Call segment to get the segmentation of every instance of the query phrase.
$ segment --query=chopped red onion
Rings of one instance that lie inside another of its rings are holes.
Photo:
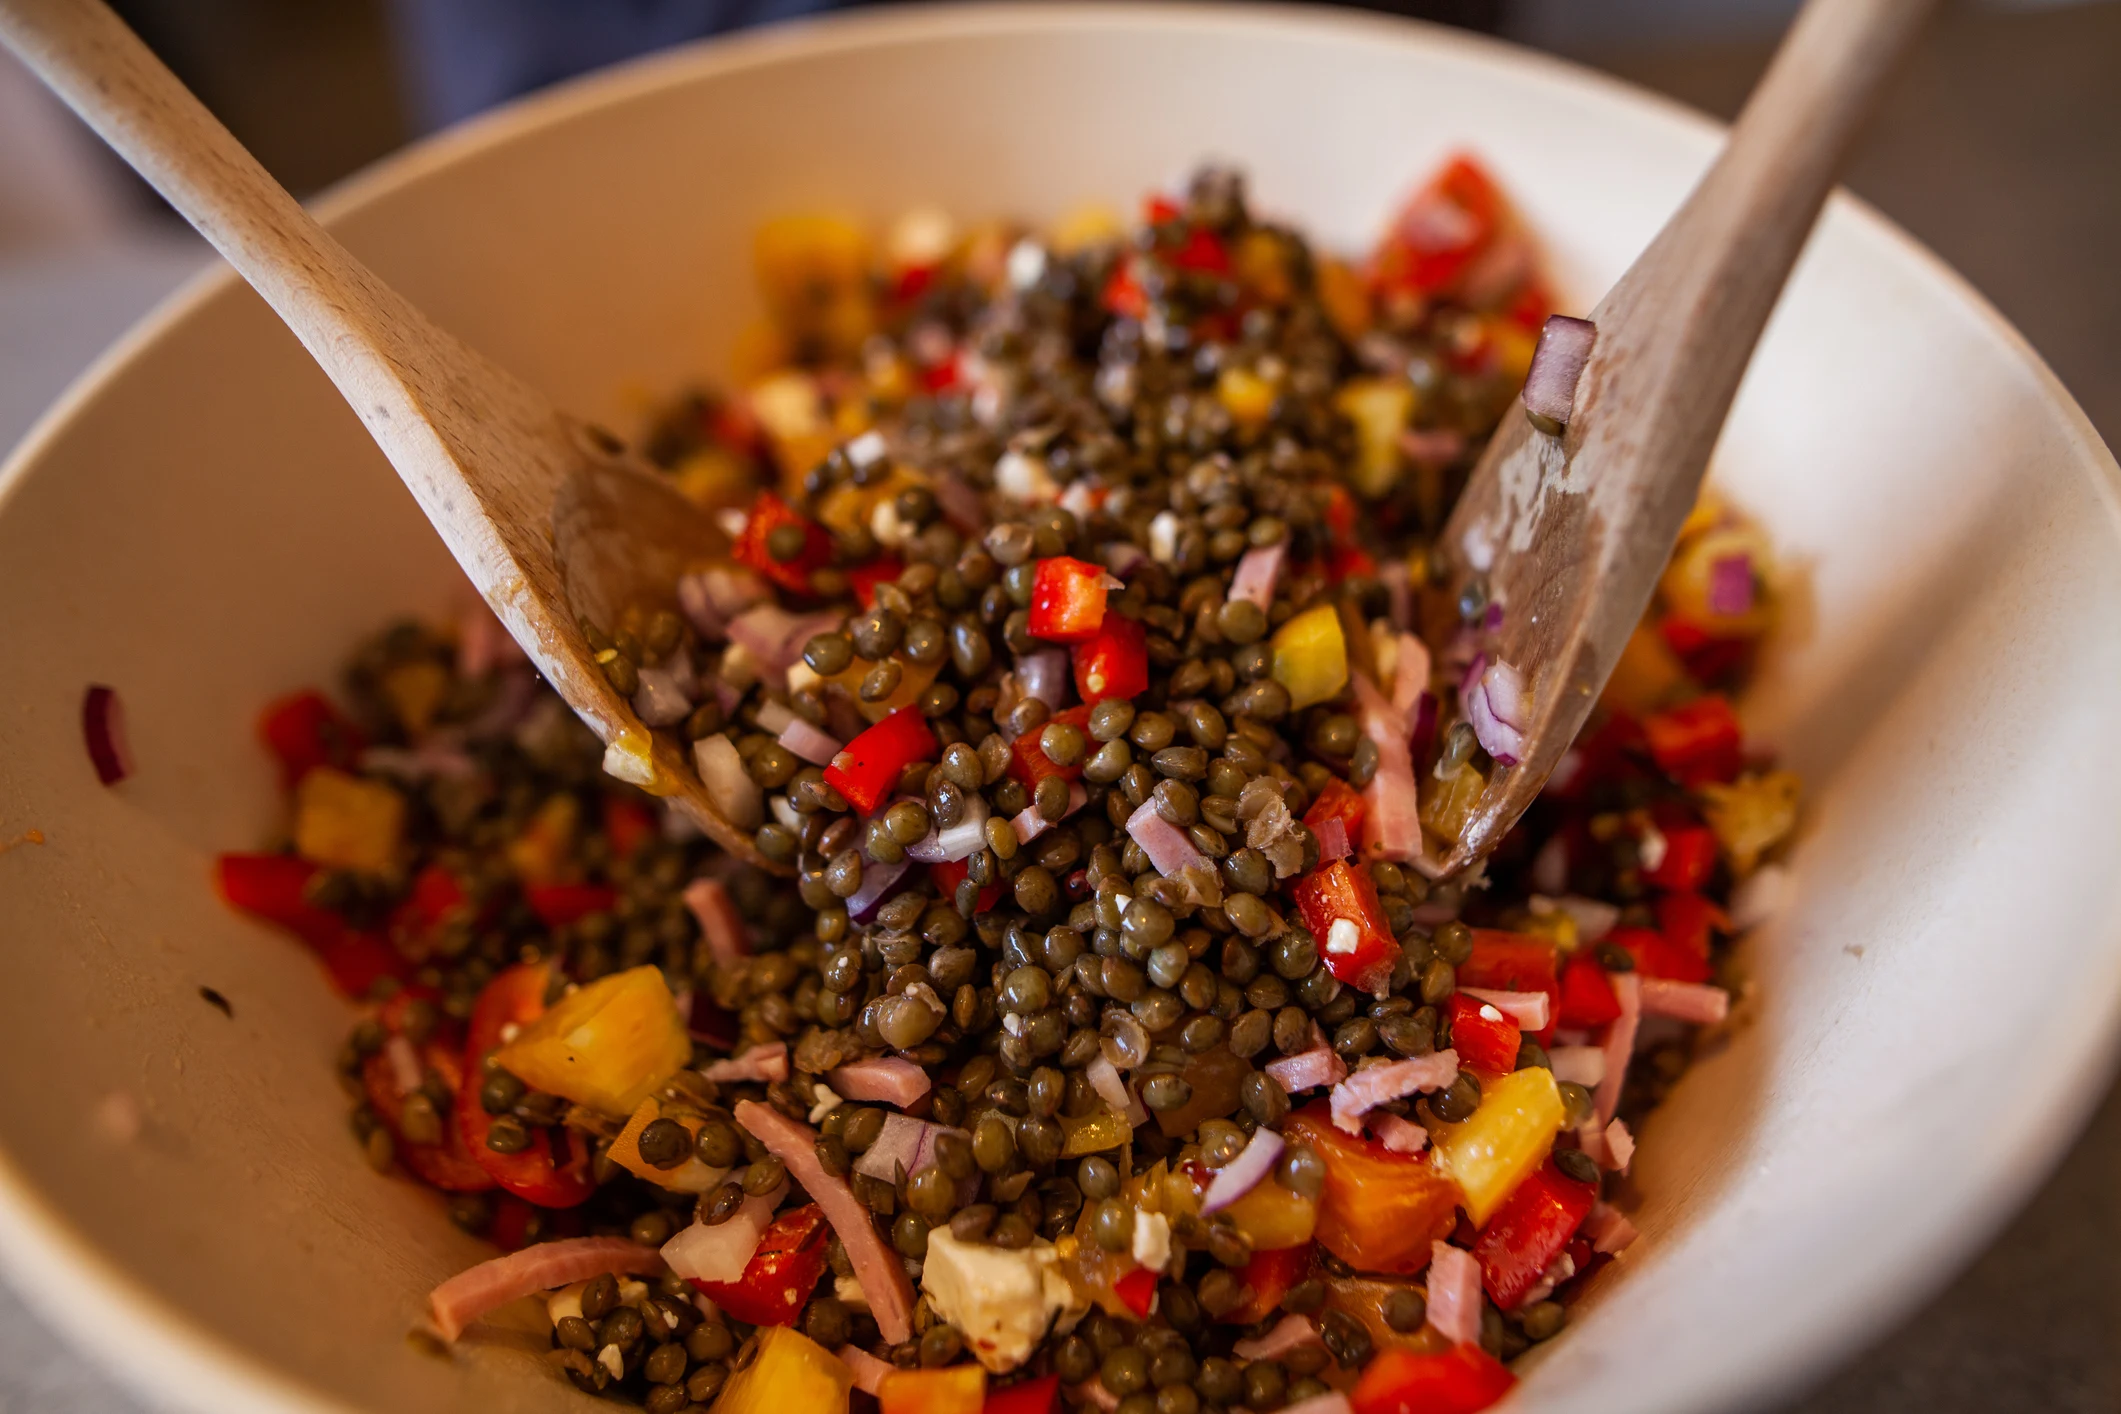
[[[813,636],[833,630],[841,624],[844,616],[830,611],[798,615],[789,613],[774,603],[755,605],[729,621],[728,634],[730,641],[743,647],[753,655],[769,675],[782,676],[800,657],[803,646]]]
[[[1020,845],[1031,841],[1044,833],[1054,822],[1046,821],[1033,806],[1028,806],[1011,819],[1011,824]],[[1087,803],[1087,792],[1079,782],[1070,782],[1068,805],[1062,816],[1064,820],[1083,808]]]
[[[963,534],[976,535],[984,533],[987,523],[986,512],[979,493],[954,472],[942,472],[934,477],[932,486],[938,506],[947,520]]]
[[[1147,1121],[1147,1111],[1129,1089],[1111,1060],[1101,1053],[1085,1067],[1085,1075],[1094,1090],[1112,1110],[1126,1117],[1131,1125],[1138,1126]]]
[[[789,723],[798,719],[792,708],[785,703],[768,698],[761,702],[756,711],[756,721],[760,730],[777,736]]]
[[[1574,1083],[1595,1090],[1605,1077],[1606,1061],[1604,1050],[1596,1046],[1555,1046],[1548,1051],[1551,1069],[1558,1081]]]
[[[935,1135],[948,1132],[966,1138],[966,1132],[902,1114],[887,1113],[876,1141],[853,1163],[855,1172],[886,1182],[896,1182],[898,1168],[902,1165],[907,1176],[917,1172],[933,1157]]]
[[[857,922],[867,922],[908,869],[911,862],[902,860],[894,864],[871,862],[865,864],[861,883],[856,893],[844,902],[850,918]]]
[[[1481,1274],[1479,1263],[1470,1252],[1440,1240],[1432,1244],[1432,1257],[1427,1278],[1427,1322],[1454,1345],[1476,1344],[1479,1340],[1482,1315]]]
[[[1518,763],[1526,746],[1525,729],[1528,711],[1521,677],[1512,665],[1498,661],[1485,666],[1475,687],[1464,699],[1466,714],[1480,743],[1499,764],[1510,766]]]
[[[1245,1360],[1276,1360],[1306,1346],[1321,1343],[1322,1339],[1313,1322],[1302,1314],[1290,1313],[1262,1335],[1239,1341],[1233,1346],[1233,1353]]]
[[[1477,988],[1460,988],[1464,993],[1499,1010],[1523,1031],[1544,1031],[1549,1022],[1549,995],[1545,992],[1524,992]]]
[[[731,565],[720,565],[678,578],[677,593],[680,609],[702,636],[712,641],[725,640],[730,620],[770,597],[770,588],[763,579],[748,569]]]
[[[1566,889],[1568,876],[1568,849],[1565,835],[1558,832],[1549,837],[1534,856],[1529,872],[1529,879],[1533,889],[1542,895],[1558,895]]]
[[[715,733],[694,742],[695,765],[710,798],[721,815],[737,828],[748,831],[757,829],[763,818],[763,789],[750,777],[735,746],[725,734]]]
[[[83,728],[88,753],[99,780],[105,786],[115,785],[132,774],[133,764],[124,728],[124,712],[114,689],[103,685],[92,685],[86,690],[82,712]]]
[[[1408,460],[1418,464],[1447,465],[1461,457],[1467,445],[1465,435],[1457,430],[1437,428],[1433,429],[1406,429],[1401,432],[1398,440],[1399,450]]]
[[[829,765],[843,748],[843,743],[799,717],[790,721],[779,733],[778,743],[799,758],[819,766]]]
[[[1108,570],[1124,579],[1130,576],[1150,559],[1147,553],[1130,540],[1114,540],[1103,546],[1102,556]]]
[[[401,1095],[408,1096],[421,1087],[425,1077],[425,1071],[410,1040],[402,1035],[391,1035],[385,1043],[384,1054],[390,1068],[393,1084]]]
[[[985,826],[989,817],[989,811],[984,797],[977,793],[966,793],[963,817],[956,825],[943,829],[932,828],[928,835],[906,848],[907,858],[924,863],[954,862],[968,858],[985,847]]]
[[[693,711],[693,703],[681,686],[679,674],[668,667],[639,669],[637,690],[632,699],[634,710],[643,723],[651,727],[667,727],[685,719]]]
[[[1046,649],[1019,656],[1015,662],[1018,685],[1025,696],[1043,701],[1053,712],[1059,712],[1071,704],[1072,668],[1068,652],[1064,649]]]
[[[1640,983],[1641,1010],[1644,1016],[1660,1016],[1692,1024],[1717,1024],[1728,1018],[1729,994],[1722,988],[1707,984],[1689,983],[1646,977]]]
[[[1201,1211],[1203,1216],[1211,1215],[1237,1202],[1271,1174],[1285,1146],[1282,1135],[1262,1126],[1255,1130],[1244,1150],[1233,1160],[1215,1173],[1204,1196]]]
[[[1609,1024],[1603,1047],[1605,1055],[1605,1074],[1594,1094],[1594,1111],[1598,1125],[1602,1126],[1612,1119],[1618,1105],[1641,1016],[1642,978],[1633,971],[1611,975],[1610,982],[1621,1009],[1618,1018]]]
[[[1716,557],[1710,564],[1707,591],[1708,604],[1712,612],[1727,617],[1738,617],[1749,613],[1754,606],[1755,584],[1751,557],[1743,552]]]
[[[1126,821],[1127,832],[1148,856],[1153,867],[1165,877],[1176,877],[1187,868],[1207,866],[1207,861],[1182,831],[1163,819],[1152,802],[1145,801]]]
[[[1557,430],[1569,423],[1577,388],[1596,339],[1596,326],[1589,321],[1560,315],[1549,316],[1541,332],[1526,378],[1521,400],[1541,430]]]
[[[747,1197],[736,1213],[717,1225],[696,1221],[665,1243],[660,1253],[671,1271],[692,1281],[727,1282],[741,1278],[788,1188],[784,1181],[767,1195]]]
[[[1245,600],[1253,603],[1263,611],[1269,609],[1276,591],[1286,555],[1287,544],[1285,540],[1268,547],[1250,549],[1239,559],[1227,597],[1230,601]]]

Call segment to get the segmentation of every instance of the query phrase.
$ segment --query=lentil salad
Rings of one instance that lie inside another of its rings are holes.
[[[371,1003],[340,1056],[364,1155],[446,1193],[452,1218],[508,1253],[438,1287],[430,1314],[445,1339],[506,1300],[544,1293],[557,1371],[660,1413],[874,1397],[892,1414],[1273,1410],[1366,1414],[1481,1409],[1510,1389],[1509,1359],[1564,1328],[1569,1304],[1633,1234],[1609,1195],[1630,1168],[1634,1125],[1687,1065],[1693,1027],[1725,1020],[1724,941],[1771,894],[1798,784],[1746,752],[1729,702],[1776,610],[1768,548],[1741,516],[1705,500],[1583,739],[1479,878],[1440,885],[1425,871],[1513,746],[1526,685],[1485,649],[1508,606],[1434,583],[1427,549],[1495,422],[1510,411],[1551,304],[1529,236],[1478,163],[1459,157],[1415,193],[1366,260],[1346,263],[1252,213],[1237,175],[1208,168],[1133,226],[1087,211],[1044,233],[912,212],[874,243],[857,224],[814,215],[770,223],[756,249],[769,318],[741,342],[730,396],[695,392],[660,411],[644,445],[685,493],[724,515],[732,542],[662,603],[584,629],[645,726],[685,741],[718,805],[796,885],[721,857],[646,794],[638,757],[599,748],[481,611],[454,631],[399,623],[354,655],[340,705],[311,692],[272,705],[261,728],[291,793],[292,848],[219,861],[224,897],[301,935],[345,994]]]

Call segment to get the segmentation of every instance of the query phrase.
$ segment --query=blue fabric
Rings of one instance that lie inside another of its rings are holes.
[[[397,41],[415,118],[425,129],[441,127],[513,97],[594,68],[702,36],[833,8],[836,0],[393,0]]]

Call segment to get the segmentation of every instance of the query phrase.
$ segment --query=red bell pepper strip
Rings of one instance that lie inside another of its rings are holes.
[[[1712,831],[1705,826],[1689,825],[1664,831],[1665,851],[1656,868],[1642,870],[1643,880],[1658,887],[1681,892],[1697,890],[1707,882],[1717,862],[1718,844]]]
[[[1182,207],[1166,195],[1152,192],[1143,198],[1143,221],[1146,226],[1155,227],[1176,221],[1182,214]]]
[[[1402,953],[1389,928],[1374,885],[1366,870],[1351,867],[1346,860],[1333,860],[1300,879],[1292,890],[1305,924],[1316,940],[1320,954],[1332,975],[1345,984],[1373,994],[1382,993]],[[1353,925],[1352,937],[1345,926],[1336,934],[1335,923]]]
[[[969,875],[969,864],[965,861],[942,861],[929,866],[930,878],[940,897],[954,906],[957,886]],[[1003,882],[996,880],[980,889],[974,908],[974,915],[987,913],[999,902],[1004,890]]]
[[[258,726],[260,739],[280,764],[283,785],[291,789],[309,770],[324,764],[351,771],[364,744],[362,733],[321,693],[310,689],[271,702],[261,716]]]
[[[486,1056],[501,1045],[508,1026],[523,1026],[544,1013],[551,974],[547,964],[516,965],[495,976],[479,994],[470,1017],[455,1108],[456,1125],[468,1152],[506,1191],[545,1208],[568,1208],[584,1202],[595,1192],[589,1145],[565,1133],[566,1155],[556,1159],[551,1132],[540,1126],[530,1127],[531,1143],[517,1154],[502,1154],[488,1147],[487,1140],[494,1118],[485,1111],[480,1099]]]
[[[337,991],[348,998],[364,998],[381,978],[409,979],[413,965],[381,935],[353,930],[340,915],[308,902],[307,886],[322,871],[316,864],[289,855],[225,854],[215,860],[215,887],[225,901],[235,908],[294,933],[317,953]]]
[[[985,1398],[981,1414],[1055,1414],[1059,1397],[1060,1375],[1050,1374],[999,1389],[990,1389]]]
[[[393,909],[389,921],[389,933],[411,956],[426,956],[433,933],[453,919],[468,913],[467,898],[457,877],[441,864],[428,864],[414,879],[406,897]]]
[[[1243,1283],[1244,1296],[1240,1304],[1219,1318],[1223,1322],[1249,1325],[1264,1319],[1275,1312],[1290,1289],[1309,1274],[1315,1255],[1315,1244],[1306,1242],[1292,1247],[1255,1251],[1239,1273]]]
[[[1140,320],[1147,315],[1149,304],[1147,296],[1135,273],[1133,256],[1121,260],[1108,279],[1100,297],[1101,304],[1108,312],[1118,316]]]
[[[525,886],[524,898],[549,928],[563,928],[592,914],[611,911],[617,904],[617,891],[606,884],[579,882],[536,884]]]
[[[1172,264],[1179,270],[1219,275],[1228,274],[1231,268],[1230,257],[1222,242],[1212,232],[1200,227],[1193,227],[1188,231],[1185,241],[1172,256]]]
[[[394,1137],[397,1157],[418,1179],[446,1192],[481,1192],[495,1187],[495,1179],[475,1159],[456,1124],[444,1123],[440,1142],[420,1145],[408,1141],[403,1133],[401,1115],[409,1092],[399,1089],[395,1067],[385,1052],[380,1050],[363,1061],[362,1080],[371,1106]],[[451,1041],[439,1031],[417,1048],[422,1069],[434,1072],[454,1096],[462,1093],[461,1055]],[[433,1000],[435,995],[430,989],[406,988],[381,1009],[377,1018],[390,1036],[402,1036],[406,1008],[415,1000]]]
[[[1028,632],[1034,637],[1061,643],[1084,643],[1095,637],[1105,618],[1109,579],[1104,568],[1065,556],[1042,558],[1035,569],[1028,614]]]
[[[854,738],[823,771],[825,781],[839,791],[858,813],[867,816],[894,791],[906,767],[917,761],[934,761],[939,753],[937,739],[917,707],[910,704],[895,711]]]
[[[822,1209],[814,1203],[784,1214],[769,1225],[742,1276],[731,1282],[693,1281],[693,1285],[730,1316],[756,1325],[785,1326],[795,1323],[823,1273],[827,1262],[827,1227]]]
[[[1758,639],[1744,636],[1723,637],[1712,633],[1697,623],[1674,613],[1665,617],[1657,626],[1660,637],[1679,659],[1689,675],[1699,682],[1712,684],[1723,680],[1742,669],[1754,653]]]
[[[1709,959],[1713,932],[1730,932],[1732,925],[1727,914],[1713,902],[1699,894],[1687,892],[1664,895],[1657,900],[1655,907],[1660,930],[1669,941],[1704,960]]]
[[[1681,707],[1645,718],[1642,726],[1652,758],[1662,770],[1685,786],[1696,786],[1709,781],[1728,781],[1734,779],[1742,765],[1742,735],[1740,725],[1727,699],[1719,694],[1708,694]]]
[[[1146,1268],[1138,1267],[1113,1281],[1113,1293],[1137,1318],[1145,1319],[1154,1311],[1156,1298],[1157,1274]]]
[[[1423,299],[1446,290],[1458,281],[1495,234],[1503,208],[1501,193],[1483,169],[1467,156],[1454,157],[1398,214],[1371,261],[1373,282],[1384,291]]]
[[[1116,614],[1107,614],[1095,636],[1075,646],[1072,653],[1075,683],[1083,703],[1092,706],[1109,699],[1130,699],[1147,690],[1149,683],[1149,664],[1146,646],[1146,632],[1139,621]]]
[[[1339,777],[1331,777],[1302,818],[1302,823],[1315,833],[1320,825],[1330,819],[1338,819],[1344,826],[1348,840],[1353,842],[1361,839],[1361,828],[1366,812],[1364,798]]]
[[[657,818],[647,809],[635,801],[608,795],[604,800],[602,812],[605,831],[613,858],[630,858],[638,849],[658,834]]]
[[[1569,1178],[1550,1159],[1517,1186],[1481,1232],[1471,1250],[1481,1266],[1483,1286],[1500,1310],[1514,1310],[1565,1249],[1598,1198],[1598,1185]]]
[[[847,570],[849,585],[863,608],[872,607],[877,585],[886,582],[895,582],[903,572],[903,563],[897,556],[883,555]]]
[[[1082,763],[1063,767],[1048,757],[1040,743],[1041,731],[1030,731],[1019,735],[1012,743],[1009,773],[1030,790],[1035,790],[1040,781],[1050,776],[1057,776],[1070,781],[1078,779],[1082,772]],[[1082,705],[1056,714],[1050,721],[1073,725],[1086,730],[1092,709],[1090,705]]]
[[[1453,994],[1448,1004],[1451,1046],[1457,1053],[1461,1065],[1476,1070],[1507,1073],[1514,1070],[1522,1036],[1514,1021],[1500,1011],[1462,993]],[[1494,1017],[1483,1015],[1488,1011],[1495,1011]]]
[[[1549,1026],[1536,1035],[1543,1046],[1551,1040],[1562,1003],[1556,945],[1550,940],[1532,935],[1474,928],[1472,950],[1466,961],[1455,970],[1459,987],[1521,992],[1545,992],[1549,999]]]
[[[1686,944],[1675,942],[1658,931],[1640,928],[1618,928],[1610,936],[1609,941],[1623,948],[1634,959],[1636,971],[1645,977],[1692,983],[1708,982],[1712,972],[1707,956],[1695,954]]]
[[[761,491],[753,504],[731,556],[777,584],[796,593],[808,593],[812,571],[828,566],[832,556],[832,541],[825,529],[796,512],[772,491]],[[785,561],[774,558],[768,547],[768,537],[780,526],[794,526],[803,533],[803,547],[794,558]]]
[[[1603,968],[1590,956],[1580,953],[1571,958],[1562,970],[1560,981],[1559,1023],[1572,1030],[1593,1030],[1614,1021],[1620,1014],[1620,1004]]]
[[[1458,1345],[1443,1353],[1418,1353],[1403,1347],[1388,1347],[1373,1358],[1348,1396],[1355,1414],[1476,1414],[1501,1400],[1515,1386],[1516,1376],[1478,1345]]]

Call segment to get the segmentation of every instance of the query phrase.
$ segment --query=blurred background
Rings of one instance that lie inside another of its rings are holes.
[[[2121,0],[1948,0],[1850,165],[1846,182],[1955,266],[2014,322],[2072,391],[2111,446],[2121,436]],[[428,131],[588,69],[701,36],[837,7],[828,0],[117,0],[114,6],[286,186],[306,197]],[[2117,1089],[2056,1175],[1987,1253],[1927,1308],[1791,1408],[2111,1414],[2121,1408],[2121,1295],[2112,1274],[2121,1236],[2121,1094]],[[9,447],[97,353],[208,258],[197,239],[5,56],[0,56],[0,452]],[[1370,7],[1501,35],[1591,65],[1727,119],[1765,66],[1797,0],[1407,0]],[[141,1407],[74,1357],[0,1289],[0,1411],[133,1411]]]

